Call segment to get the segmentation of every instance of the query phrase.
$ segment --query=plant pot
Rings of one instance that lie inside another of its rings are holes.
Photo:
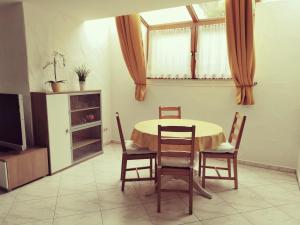
[[[86,85],[85,81],[80,81],[79,83],[80,87],[80,91],[84,91],[85,89],[85,85]]]
[[[55,92],[60,92],[61,90],[61,84],[57,82],[53,82],[52,84],[51,82],[51,87],[54,93]]]

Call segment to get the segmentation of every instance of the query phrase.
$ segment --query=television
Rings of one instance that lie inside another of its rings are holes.
[[[26,149],[26,142],[25,125],[24,116],[23,99],[22,95],[18,94],[4,94],[0,93],[0,150],[17,150],[21,151]]]

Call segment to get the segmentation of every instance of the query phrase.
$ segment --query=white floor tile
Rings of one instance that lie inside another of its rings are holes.
[[[300,192],[294,174],[275,171],[249,166],[239,165],[239,189],[235,191],[233,181],[207,180],[206,187],[213,195],[213,199],[206,199],[194,191],[193,204],[193,215],[188,215],[188,195],[175,193],[162,193],[162,200],[161,213],[157,214],[157,197],[154,182],[150,181],[142,182],[126,182],[125,191],[121,192],[120,172],[121,160],[121,147],[117,144],[105,145],[104,154],[77,165],[53,176],[46,177],[9,193],[0,193],[0,225],[77,225],[81,224],[92,225],[170,225],[179,224],[202,225],[267,225],[271,224],[300,225]],[[166,188],[186,188],[186,183],[176,180],[172,180],[165,185]],[[130,162],[129,166],[135,167],[149,164],[148,160],[143,160],[136,162]],[[210,160],[211,165],[224,165],[224,162],[217,160]],[[140,175],[148,176],[149,171],[141,171]],[[136,173],[128,173],[128,177],[135,177]],[[215,174],[215,171],[208,171],[209,174]]]
[[[80,194],[79,194],[60,196],[58,197],[56,207],[55,213],[55,217],[62,217],[81,214],[100,211],[100,203],[98,197],[97,192],[88,192],[84,193],[84,192]]]
[[[34,200],[19,202],[15,202],[7,215],[4,220],[4,224],[32,224],[39,223],[39,221],[52,219],[54,216],[56,200],[56,198],[45,198],[47,199],[38,200]]]
[[[124,208],[120,208],[109,210],[104,210],[102,211],[103,225],[112,225],[116,224],[120,225],[124,225],[128,224],[133,225],[152,225],[150,219],[142,205],[137,205],[139,206],[131,206]]]
[[[102,219],[100,211],[99,212],[82,214],[80,215],[71,216],[58,218],[55,218],[53,222],[53,225],[102,225]]]
[[[241,214],[248,219],[253,225],[280,225],[285,224],[290,221],[291,221],[291,218],[286,214],[278,209],[274,208],[270,208],[266,209],[258,210]]]
[[[5,217],[9,211],[15,201],[16,196],[18,192],[17,190],[9,193],[0,193],[0,218]]]
[[[238,214],[234,215],[228,216],[217,218],[216,218],[208,220],[200,221],[204,224],[202,225],[252,225],[247,219]]]
[[[279,209],[286,213],[287,214],[294,219],[299,220],[300,220],[300,203],[294,203],[296,204],[291,204],[280,206],[277,208]]]

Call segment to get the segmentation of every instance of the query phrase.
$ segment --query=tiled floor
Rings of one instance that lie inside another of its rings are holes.
[[[124,194],[120,190],[120,183],[119,178],[121,153],[120,146],[116,144],[112,144],[105,147],[105,154],[85,162],[53,176],[39,180],[9,193],[0,193],[0,225],[109,225],[121,225],[125,224],[132,225],[172,225],[179,224],[202,225],[278,225],[300,225],[300,194],[294,174],[284,173],[247,166],[239,165],[240,190],[233,190],[233,183],[229,181],[207,181],[207,189],[213,193],[213,200],[206,199],[195,193],[194,198],[194,215],[188,215],[187,197],[181,194],[163,193],[162,213],[156,214],[156,196],[153,192],[154,186],[152,182],[127,183]],[[167,186],[186,186],[182,181],[170,181]]]

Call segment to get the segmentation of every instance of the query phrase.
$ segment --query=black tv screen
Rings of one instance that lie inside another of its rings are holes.
[[[1,146],[18,150],[24,150],[26,147],[25,129],[24,118],[23,105],[22,96],[17,94],[0,94],[0,146]]]

